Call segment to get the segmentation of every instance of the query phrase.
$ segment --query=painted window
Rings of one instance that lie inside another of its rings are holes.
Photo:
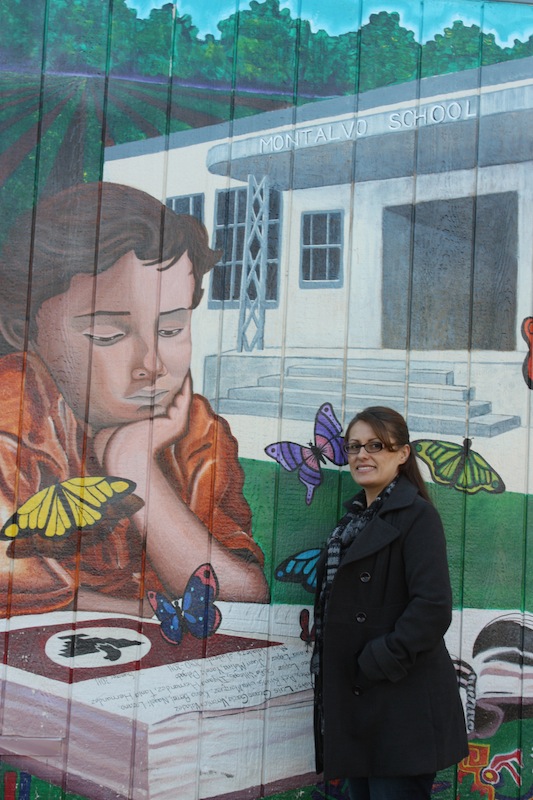
[[[302,214],[300,284],[300,288],[337,288],[342,287],[343,281],[343,211],[322,211]]]
[[[201,194],[195,194],[171,197],[167,199],[166,205],[178,214],[188,214],[194,217],[203,223],[204,221],[204,195],[200,193]]]
[[[209,303],[210,307],[219,307],[223,303],[225,308],[238,307],[240,298],[242,267],[244,254],[247,205],[247,187],[240,187],[234,189],[217,191],[216,198],[214,241],[213,248],[222,251],[222,257],[212,272]],[[278,302],[281,207],[281,196],[279,191],[270,188],[268,208],[267,265],[265,300],[266,307],[275,307]],[[251,247],[258,246],[255,239]]]

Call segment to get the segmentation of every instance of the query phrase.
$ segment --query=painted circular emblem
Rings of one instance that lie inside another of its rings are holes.
[[[143,634],[126,628],[102,627],[93,626],[62,631],[54,634],[46,641],[45,653],[54,663],[67,668],[84,669],[109,667],[138,661],[148,653],[151,647],[151,641]]]

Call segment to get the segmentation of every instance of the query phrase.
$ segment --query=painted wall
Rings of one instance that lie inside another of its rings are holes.
[[[325,786],[314,773],[310,674],[314,565],[354,485],[340,458],[321,458],[314,439],[324,433],[337,443],[346,422],[365,405],[384,403],[405,413],[423,472],[446,527],[455,612],[446,643],[456,664],[470,737],[470,758],[437,776],[433,796],[446,800],[480,795],[495,800],[533,797],[531,650],[533,614],[530,577],[530,427],[533,368],[532,215],[533,3],[364,0],[325,4],[311,0],[166,4],[48,0],[29,13],[21,0],[0,6],[1,243],[0,606],[2,640],[0,778],[5,800],[51,799],[345,798],[343,782]],[[165,211],[196,216],[202,225]],[[301,469],[310,442],[309,470]]]

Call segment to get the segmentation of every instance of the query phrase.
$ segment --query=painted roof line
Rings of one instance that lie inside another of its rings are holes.
[[[302,106],[266,112],[235,120],[174,133],[167,135],[113,146],[105,148],[105,160],[110,161],[151,154],[234,137],[330,117],[354,114],[381,107],[402,104],[415,100],[424,100],[448,93],[468,92],[477,89],[487,91],[489,87],[503,89],[505,84],[531,80],[533,76],[533,56],[478,68],[405,82],[367,91],[358,95],[342,96],[308,103]]]

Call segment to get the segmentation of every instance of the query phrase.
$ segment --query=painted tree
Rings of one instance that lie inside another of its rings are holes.
[[[389,13],[384,11],[377,14],[371,14],[369,23],[360,28],[360,46],[359,91],[363,91],[381,86],[412,80],[417,75],[420,50],[420,45],[416,42],[414,32],[400,26],[398,13]]]
[[[110,18],[108,5],[100,0],[53,0],[49,3],[46,36],[46,68],[54,71],[71,72],[105,73],[107,53]]]
[[[248,85],[256,84],[291,90],[294,80],[299,22],[292,18],[289,9],[280,9],[279,0],[266,0],[262,3],[252,0],[249,10],[239,11],[238,17],[234,14],[219,23],[218,27],[221,33],[221,43],[230,59],[233,57],[236,43],[236,19],[238,19],[238,38],[236,52],[236,74],[238,83]]]
[[[528,40],[524,42],[522,42],[517,39],[514,40],[514,44],[512,50],[510,50],[510,54],[514,58],[520,58],[529,57],[533,55],[533,36],[530,36]]]
[[[227,84],[231,83],[233,62],[232,53],[228,52],[227,48],[212,34],[207,34],[204,42],[200,45],[202,57],[201,75],[205,80],[216,83],[221,82]]]
[[[3,70],[19,66],[40,69],[43,46],[43,37],[46,7],[45,3],[32,4],[30,14],[28,3],[24,0],[12,0],[0,4],[0,64]]]
[[[349,32],[334,38],[322,29],[315,33],[310,33],[306,50],[305,59],[300,59],[303,66],[301,70],[302,82],[302,87],[318,94],[351,94],[357,92],[360,48],[360,36],[358,32]]]
[[[135,10],[131,9],[123,2],[113,2],[113,10],[111,22],[110,61],[110,68],[113,72],[125,75],[130,74],[135,69],[137,54],[137,41],[136,43],[138,21]]]
[[[198,29],[194,26],[190,15],[179,15],[171,2],[161,8],[151,10],[148,20],[137,20],[136,60],[135,72],[142,75],[153,76],[167,76],[171,65],[173,75],[185,79],[197,74],[201,69],[201,56],[198,39]]]
[[[500,47],[496,42],[493,34],[484,34],[478,25],[467,26],[461,21],[456,19],[451,28],[445,28],[443,34],[436,34],[434,39],[427,41],[422,48],[422,54],[421,73],[423,77],[474,68],[484,65],[506,60],[512,56],[511,51]]]

